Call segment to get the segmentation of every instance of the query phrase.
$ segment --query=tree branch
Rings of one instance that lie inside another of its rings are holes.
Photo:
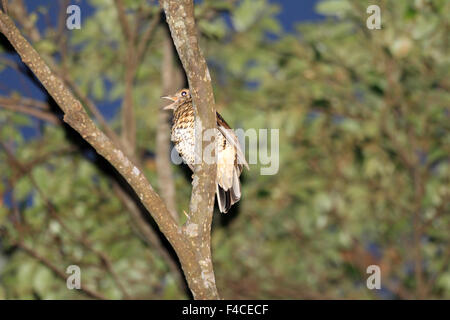
[[[95,118],[99,123],[101,127],[109,138],[125,152],[128,154],[126,155],[137,162],[135,158],[128,151],[116,133],[112,130],[103,116],[96,106],[88,96],[84,95],[75,82],[65,70],[65,67],[58,67],[51,57],[47,57],[49,67],[61,77],[73,92],[76,96]],[[11,14],[23,27],[25,33],[34,43],[42,39],[39,31],[34,24],[30,23],[31,19],[30,19],[22,0],[17,0],[12,3],[10,7]],[[63,57],[65,52],[60,52]]]
[[[48,111],[50,109],[48,104],[39,100],[23,97],[16,97],[12,96],[10,97],[0,96],[0,104],[11,104],[15,105],[19,104],[28,107],[37,108],[39,109]]]
[[[210,254],[210,224],[214,199],[214,183],[204,183],[215,176],[215,165],[200,166],[196,173],[200,178],[200,182],[194,181],[194,187],[200,195],[205,195],[204,199],[197,198],[194,212],[202,212],[201,217],[206,217],[205,221],[198,226],[198,236],[194,229],[188,225],[186,229],[178,226],[159,196],[154,190],[142,172],[130,160],[95,124],[89,117],[81,104],[66,87],[64,81],[53,72],[35,50],[21,34],[12,21],[7,15],[0,11],[0,30],[6,37],[15,49],[23,61],[37,77],[65,114],[63,120],[75,130],[125,178],[152,216],[160,229],[174,248],[180,260],[182,267],[190,288],[195,298],[202,299],[218,298]],[[210,109],[206,103],[213,100],[211,86],[209,82],[209,95],[203,95],[204,89],[195,89],[194,102],[201,101],[199,110],[204,112]],[[212,115],[209,115],[205,120],[203,116],[197,118],[205,123],[205,128],[212,127]],[[204,239],[209,240],[199,247],[195,239]],[[198,81],[194,81],[193,88],[197,88]],[[206,73],[198,73],[202,78]],[[211,211],[203,211],[206,206]],[[193,18],[193,6],[190,11]]]
[[[147,48],[149,42],[152,36],[152,35],[160,21],[160,14],[159,12],[154,15],[149,25],[143,34],[140,40],[137,45],[136,52],[136,59],[138,63],[142,62],[143,57]]]
[[[31,248],[26,245],[21,241],[19,241],[16,243],[18,247],[44,265],[60,278],[65,281],[66,281],[68,275],[62,271],[50,261],[44,257],[39,254]],[[94,299],[106,300],[106,297],[99,293],[95,291],[88,288],[82,284],[80,288],[81,292]]]
[[[87,249],[93,252],[99,259],[106,269],[111,275],[118,288],[125,298],[129,299],[128,293],[114,269],[111,260],[107,254],[94,248],[90,241],[84,236],[79,236],[67,226],[58,213],[54,205],[39,186],[31,172],[20,162],[2,141],[0,141],[0,145],[4,150],[12,166],[16,168],[20,175],[27,175],[31,183],[43,201],[51,217],[56,220],[69,235],[77,242],[83,245]]]
[[[38,29],[35,24],[35,20],[31,18],[28,14],[25,6],[22,0],[16,0],[9,4],[9,14],[16,19],[23,28],[25,33],[33,43],[37,42],[41,40],[41,35]]]
[[[123,153],[122,151],[116,148],[106,135],[97,128],[94,122],[90,119],[80,103],[65,86],[63,81],[54,74],[34,49],[23,37],[14,25],[14,23],[4,13],[0,12],[0,30],[8,39],[15,48],[24,62],[31,69],[63,111],[65,113],[64,120],[86,139],[97,151],[101,155],[107,159],[127,180],[133,188],[136,193],[140,196],[143,202],[154,215],[158,224],[165,224],[168,232],[177,233],[178,228],[167,212],[164,204],[143,175]]]
[[[40,109],[30,107],[20,102],[15,103],[11,101],[7,101],[0,97],[0,108],[4,108],[4,109],[25,114],[30,115],[36,118],[49,122],[53,124],[57,125],[62,121],[58,117],[51,113]]]
[[[5,13],[8,14],[8,0],[2,0],[2,6]]]
[[[169,117],[169,113],[162,109],[164,102],[162,102],[158,115],[158,120],[156,138],[156,162],[159,190],[169,210],[176,221],[180,220],[176,209],[175,200],[175,185],[172,172],[170,154],[171,150]],[[171,95],[182,86],[182,81],[181,70],[175,66],[173,44],[168,30],[164,30],[163,57],[161,68],[162,92],[162,96]]]
[[[157,249],[161,257],[165,260],[168,265],[170,270],[175,278],[180,290],[184,291],[187,289],[183,280],[176,262],[163,246],[155,232],[145,219],[141,215],[139,208],[130,196],[122,188],[117,181],[113,180],[113,189],[116,195],[130,214],[131,218],[148,244]],[[49,106],[40,101],[26,98],[20,98],[22,99],[0,97],[0,107],[4,106],[6,110],[7,108],[15,112],[21,112],[23,111],[15,106],[18,102],[22,103],[28,111],[30,105],[36,105],[37,108],[44,109]],[[20,172],[21,176],[28,174],[34,166],[45,162],[50,158],[59,155],[63,155],[69,153],[74,152],[74,149],[68,148],[63,149],[48,153],[33,160],[26,164],[20,166]],[[45,117],[37,116],[42,120],[53,122],[46,113]],[[55,116],[48,114],[55,118],[55,124],[60,124],[61,120]],[[168,140],[165,148],[169,149],[170,142]],[[33,112],[43,112],[39,110],[32,109]],[[34,113],[24,112],[24,113],[36,116]],[[14,106],[5,105],[8,103]],[[0,140],[0,146],[3,144]],[[3,145],[4,149],[8,149]],[[178,215],[176,220],[178,223]]]
[[[138,62],[136,61],[135,46],[136,30],[130,26],[127,19],[124,6],[122,0],[115,0],[115,4],[118,14],[119,21],[126,45],[126,53],[124,63],[125,75],[124,79],[125,85],[125,91],[122,106],[122,136],[126,147],[130,154],[134,154],[136,145],[136,124],[134,108],[133,87]]]
[[[115,4],[117,11],[119,20],[125,40],[130,41],[134,40],[134,31],[132,31],[127,19],[124,6],[122,0],[115,0]]]
[[[63,73],[54,66],[52,67],[62,78],[75,95],[89,111],[94,117],[98,122],[105,133],[116,145],[126,152],[127,156],[131,158],[136,162],[138,161],[134,157],[134,155],[130,154],[119,137],[113,129],[109,125],[106,120],[98,109],[94,103],[88,96],[84,95],[75,82],[68,75]]]
[[[199,48],[194,15],[194,5],[192,0],[160,0],[160,4],[164,10],[171,33],[172,38],[187,76],[193,101],[195,117],[195,151],[197,155],[204,155],[203,135],[205,131],[215,129],[216,123],[215,105],[210,75],[205,59]],[[184,230],[188,237],[192,246],[196,249],[196,258],[201,265],[203,278],[207,294],[206,298],[219,298],[216,286],[211,255],[211,237],[210,233],[214,206],[216,167],[216,163],[210,164],[201,159],[201,164],[195,164],[192,193],[190,207],[190,213]]]
[[[185,292],[187,288],[179,268],[176,262],[164,247],[158,236],[153,229],[143,217],[139,208],[129,195],[124,191],[118,183],[113,182],[113,190],[126,209],[129,211],[134,225],[137,227],[138,231],[147,244],[156,249],[160,256],[164,259],[168,266],[170,271],[174,277],[178,287],[181,292]]]

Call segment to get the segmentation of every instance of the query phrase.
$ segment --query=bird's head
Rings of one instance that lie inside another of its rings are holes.
[[[180,106],[186,103],[191,101],[191,95],[189,90],[187,89],[182,89],[175,94],[171,96],[166,96],[160,97],[166,99],[173,101],[172,102],[172,103],[164,107],[163,110],[175,110]]]

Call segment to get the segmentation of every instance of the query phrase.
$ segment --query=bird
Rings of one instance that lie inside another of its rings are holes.
[[[237,137],[231,128],[220,114],[216,111],[216,122],[217,128],[216,137],[216,141],[218,149],[217,160],[216,191],[217,201],[220,212],[227,213],[233,204],[239,201],[241,197],[241,190],[239,178],[243,170],[244,165],[249,171],[249,167]],[[182,158],[192,171],[194,170],[195,150],[195,117],[191,94],[189,89],[181,89],[173,95],[160,97],[172,101],[172,103],[164,107],[163,110],[173,110],[173,117],[171,131],[171,140],[174,144],[175,148]]]

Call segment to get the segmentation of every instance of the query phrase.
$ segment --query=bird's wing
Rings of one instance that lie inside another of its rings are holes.
[[[249,170],[250,170],[244,154],[242,150],[238,139],[231,128],[226,122],[221,115],[217,112],[216,111],[217,119],[217,126],[219,130],[223,135],[229,143],[235,147],[238,161],[238,164],[242,166],[243,164]]]

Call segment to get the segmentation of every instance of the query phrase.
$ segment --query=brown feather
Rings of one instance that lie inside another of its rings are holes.
[[[237,137],[234,133],[231,128],[219,113],[216,113],[217,119],[217,126],[218,132],[216,137],[217,145],[220,146],[219,150],[217,167],[216,188],[217,200],[220,212],[226,213],[231,207],[235,203],[240,200],[241,196],[239,177],[242,171],[243,165],[249,168]],[[164,97],[174,102],[165,109],[167,110],[172,109],[174,114],[173,121],[171,139],[174,143],[177,150],[192,171],[195,157],[195,118],[193,105],[189,90],[183,89],[178,92],[173,96]]]

